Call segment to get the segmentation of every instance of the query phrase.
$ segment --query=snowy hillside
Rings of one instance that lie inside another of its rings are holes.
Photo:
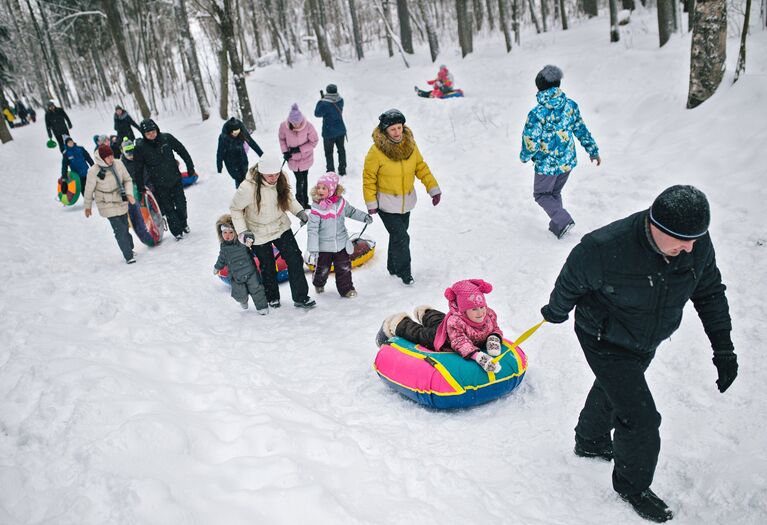
[[[662,418],[662,451],[653,488],[675,510],[674,524],[759,524],[767,522],[767,365],[761,352],[767,339],[767,211],[767,112],[767,31],[756,29],[749,38],[748,73],[731,86],[738,42],[731,39],[726,78],[716,95],[694,111],[685,110],[690,40],[677,34],[659,50],[654,10],[624,26],[622,42],[610,46],[605,18],[579,22],[571,31],[526,36],[523,46],[505,55],[500,40],[477,43],[474,54],[462,60],[454,47],[439,59],[449,66],[467,98],[441,101],[415,98],[412,90],[437,72],[422,48],[409,68],[383,54],[328,70],[315,63],[257,69],[248,80],[258,128],[253,137],[266,150],[278,150],[277,129],[294,101],[310,117],[320,89],[334,81],[347,105],[349,175],[343,180],[350,203],[362,208],[361,169],[379,113],[393,106],[401,109],[444,194],[440,206],[432,207],[421,185],[411,222],[414,286],[408,288],[386,273],[386,233],[379,218],[365,232],[379,242],[374,259],[353,273],[358,298],[340,299],[331,282],[312,312],[290,307],[287,283],[281,286],[284,306],[265,317],[241,310],[211,270],[219,250],[213,226],[234,193],[230,177],[215,174],[215,152],[221,120],[199,123],[197,113],[156,116],[160,129],[171,132],[189,148],[202,179],[186,191],[192,233],[180,243],[169,238],[152,250],[137,242],[138,264],[125,266],[106,219],[84,217],[82,203],[64,209],[54,196],[61,156],[45,147],[44,123],[13,130],[14,141],[0,147],[0,265],[5,271],[0,310],[0,524],[456,524],[461,523],[582,524],[646,523],[611,490],[611,465],[573,456],[573,427],[593,379],[569,323],[544,326],[524,346],[530,365],[523,384],[510,396],[475,409],[449,413],[428,411],[391,391],[373,372],[374,336],[384,316],[425,303],[444,308],[443,289],[458,279],[481,277],[495,285],[488,299],[508,337],[514,338],[536,322],[566,255],[584,233],[648,206],[661,190],[676,183],[694,184],[707,193],[712,205],[711,231],[730,304],[741,374],[724,396],[717,391],[709,344],[691,305],[678,332],[660,348],[647,376]],[[602,167],[590,164],[583,150],[563,197],[577,224],[561,242],[546,230],[548,219],[532,199],[532,167],[519,162],[520,135],[526,114],[535,102],[534,75],[547,62],[564,69],[563,91],[577,101],[602,154]],[[74,139],[89,148],[93,134],[111,131],[111,104],[97,109],[71,109]],[[320,145],[309,184],[325,169]],[[305,227],[297,237],[305,248]]]

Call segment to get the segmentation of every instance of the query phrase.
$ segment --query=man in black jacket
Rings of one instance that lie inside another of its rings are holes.
[[[71,122],[65,111],[61,108],[56,106],[53,101],[49,101],[46,110],[45,117],[46,131],[50,140],[54,135],[59,147],[60,151],[63,151],[65,146],[63,138],[64,135],[71,135],[70,130],[72,126]]]
[[[166,216],[171,233],[177,240],[181,240],[184,234],[190,231],[187,222],[187,205],[178,164],[174,156],[174,151],[182,158],[187,168],[189,176],[195,175],[193,161],[184,146],[170,133],[161,133],[156,123],[151,119],[144,119],[139,127],[144,138],[136,141],[134,152],[135,172],[135,179],[138,190],[143,194],[147,183],[151,183],[153,192],[162,212]]]
[[[587,234],[571,252],[557,280],[548,303],[541,311],[547,322],[561,323],[568,319],[569,312],[575,307],[575,331],[589,365],[596,377],[575,429],[575,455],[614,460],[613,487],[644,518],[659,522],[671,519],[673,513],[650,488],[660,448],[659,428],[661,419],[644,376],[659,344],[679,328],[685,303],[691,299],[714,350],[713,361],[718,373],[717,387],[722,394],[736,378],[738,365],[730,335],[731,322],[727,300],[709,234],[710,208],[705,195],[693,186],[669,187],[658,196],[649,210],[639,212]]]

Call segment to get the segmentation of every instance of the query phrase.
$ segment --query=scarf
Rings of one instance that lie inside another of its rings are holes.
[[[454,316],[460,317],[465,323],[474,328],[478,329],[482,328],[487,317],[482,322],[477,323],[470,320],[461,312],[458,309],[457,303],[454,300],[449,303],[449,310],[445,317],[438,327],[433,346],[436,351],[440,351],[444,345],[448,342],[447,329],[448,320]]]
[[[325,93],[324,97],[323,95],[323,100],[333,103],[337,103],[341,98],[339,94],[337,93]]]
[[[321,200],[317,203],[321,209],[326,210],[332,207],[339,200],[340,196],[338,195],[334,195],[325,198]]]

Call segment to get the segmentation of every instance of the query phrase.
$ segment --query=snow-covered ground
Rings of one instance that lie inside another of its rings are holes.
[[[488,298],[510,338],[536,323],[566,254],[586,232],[644,207],[667,185],[692,182],[706,192],[713,206],[712,232],[731,307],[741,374],[725,396],[716,391],[711,349],[691,306],[678,332],[661,347],[647,375],[663,420],[663,445],[653,488],[676,511],[675,523],[767,523],[767,365],[764,358],[767,197],[767,32],[756,29],[749,38],[748,73],[731,86],[738,41],[731,39],[726,78],[718,93],[695,111],[685,110],[690,36],[677,36],[658,50],[654,11],[635,17],[618,44],[609,45],[606,19],[579,22],[571,31],[528,36],[523,46],[506,55],[499,37],[478,43],[476,52],[462,61],[453,47],[441,56],[468,97],[444,101],[418,99],[411,91],[437,72],[423,49],[406,70],[398,57],[371,56],[361,63],[339,63],[335,72],[306,62],[291,69],[276,64],[253,72],[248,83],[259,126],[255,138],[264,149],[277,149],[277,127],[295,100],[309,117],[320,89],[334,81],[347,102],[349,174],[344,180],[350,202],[362,208],[361,167],[378,114],[393,106],[402,110],[443,191],[443,202],[434,209],[419,186],[421,201],[411,216],[414,286],[406,287],[385,272],[386,232],[378,219],[366,232],[379,242],[376,257],[353,274],[360,297],[341,300],[330,285],[312,312],[292,308],[286,283],[280,288],[287,305],[264,318],[241,310],[211,271],[218,250],[213,221],[226,210],[234,188],[228,176],[215,174],[215,149],[221,121],[198,122],[197,113],[157,116],[159,126],[185,142],[202,177],[187,193],[192,234],[180,243],[167,238],[157,249],[138,245],[138,264],[125,266],[107,221],[96,215],[86,221],[81,203],[64,209],[54,197],[60,162],[57,150],[46,150],[43,123],[13,131],[15,141],[0,147],[0,264],[5,274],[0,308],[0,524],[149,524],[442,523],[605,524],[644,522],[611,490],[611,465],[572,456],[573,428],[592,379],[570,324],[544,327],[524,345],[531,362],[524,383],[508,397],[473,410],[445,413],[426,410],[389,390],[373,373],[374,337],[383,316],[424,303],[443,307],[442,290],[456,279],[482,277],[496,286]],[[532,199],[532,168],[519,162],[520,131],[535,97],[534,75],[547,62],[565,70],[564,91],[578,102],[603,155],[602,167],[592,166],[582,152],[564,199],[578,226],[561,242],[546,231],[547,219]],[[111,129],[111,105],[94,110],[70,110],[75,139],[89,147],[91,136]],[[320,146],[309,181],[325,168]]]

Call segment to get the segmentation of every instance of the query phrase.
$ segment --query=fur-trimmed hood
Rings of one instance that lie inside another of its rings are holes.
[[[412,154],[415,148],[415,141],[412,132],[408,126],[403,125],[403,131],[402,140],[398,143],[393,142],[386,134],[377,127],[373,131],[372,136],[375,146],[388,158],[395,161],[407,160]]]
[[[220,227],[223,225],[228,225],[234,230],[233,222],[232,221],[231,214],[225,214],[220,216],[216,222],[216,231],[219,243],[225,242],[222,236]]]
[[[309,194],[313,202],[319,203],[320,199],[317,196],[316,190],[316,186],[313,186],[310,191]],[[338,184],[335,191],[333,196],[339,196],[339,197],[345,193],[345,188],[340,184]]]

